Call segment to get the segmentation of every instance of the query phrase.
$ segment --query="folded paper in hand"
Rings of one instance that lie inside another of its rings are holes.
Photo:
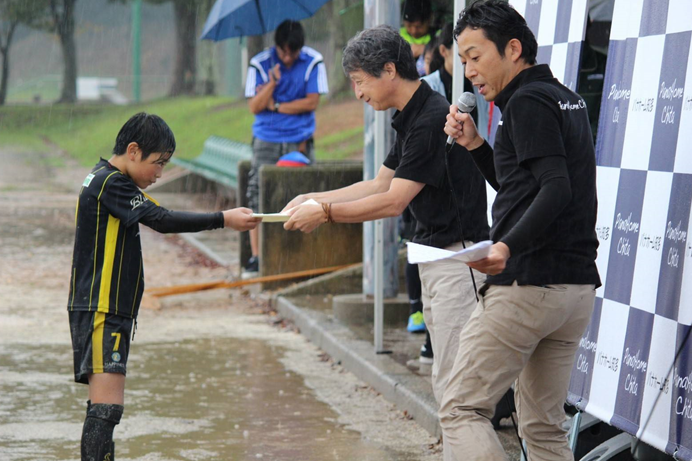
[[[262,222],[285,222],[289,220],[291,216],[287,213],[297,207],[295,207],[280,213],[253,213],[252,217],[262,218]],[[296,206],[311,205],[321,205],[313,199],[310,199],[305,202]]]
[[[446,259],[453,259],[464,263],[476,261],[486,258],[488,255],[493,242],[488,240],[477,243],[467,248],[457,252],[409,242],[407,243],[408,257],[409,264],[430,263]]]

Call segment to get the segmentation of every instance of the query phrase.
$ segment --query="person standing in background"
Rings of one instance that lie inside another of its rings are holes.
[[[430,0],[406,0],[403,5],[403,27],[400,28],[400,33],[406,42],[410,44],[413,55],[416,62],[416,66],[419,76],[426,75],[425,69],[424,56],[425,46],[433,39],[434,35],[432,28],[432,8]]]
[[[319,103],[319,95],[328,93],[327,71],[321,54],[312,48],[304,46],[305,36],[302,25],[298,21],[286,20],[279,25],[275,33],[275,45],[251,58],[247,74],[245,94],[250,110],[255,116],[252,145],[253,152],[252,165],[249,173],[247,194],[248,206],[255,212],[259,212],[259,170],[262,165],[276,163],[282,155],[295,151],[301,152],[314,163],[313,134],[315,130],[315,110]],[[259,271],[259,227],[250,232],[252,256],[245,266],[247,272]]]

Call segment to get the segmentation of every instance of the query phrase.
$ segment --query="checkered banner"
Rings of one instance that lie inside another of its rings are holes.
[[[692,343],[683,344],[692,324],[692,245],[687,236],[690,226],[692,191],[692,0],[616,0],[605,77],[596,150],[598,169],[598,209],[597,232],[600,242],[597,263],[604,285],[598,289],[592,321],[581,341],[572,374],[568,400],[579,408],[680,459],[692,460]]]

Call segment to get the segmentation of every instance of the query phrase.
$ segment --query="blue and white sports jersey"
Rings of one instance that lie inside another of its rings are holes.
[[[258,54],[251,59],[247,74],[245,94],[246,98],[252,98],[257,94],[261,86],[269,82],[269,72],[276,64],[280,64],[281,77],[274,91],[273,96],[274,101],[282,103],[304,98],[310,93],[326,94],[328,90],[327,74],[322,55],[312,48],[305,46],[301,49],[300,55],[290,68],[285,67],[278,57],[274,46]],[[284,114],[265,110],[256,115],[253,127],[253,135],[260,140],[268,142],[301,142],[311,137],[315,129],[315,116],[313,111],[300,114]]]

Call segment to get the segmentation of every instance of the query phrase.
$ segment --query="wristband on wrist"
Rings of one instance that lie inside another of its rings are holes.
[[[326,216],[327,221],[325,222],[329,223],[333,223],[334,221],[331,215],[331,211],[332,203],[322,203],[322,208]]]

